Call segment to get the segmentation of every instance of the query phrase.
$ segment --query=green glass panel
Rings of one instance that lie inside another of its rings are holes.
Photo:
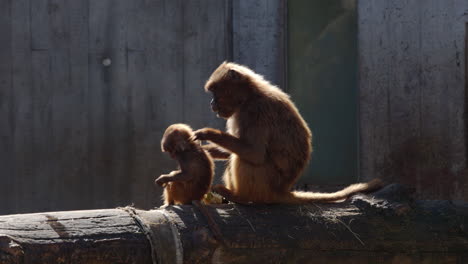
[[[299,183],[324,184],[344,184],[357,181],[358,175],[358,152],[357,89],[357,29],[356,0],[288,0],[288,91],[311,128],[313,135],[313,148],[312,159],[308,168]]]

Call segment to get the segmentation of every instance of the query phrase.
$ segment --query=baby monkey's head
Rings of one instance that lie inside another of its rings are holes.
[[[183,124],[173,124],[167,128],[163,136],[161,143],[161,148],[163,152],[167,152],[174,158],[175,154],[186,151],[192,148],[195,143],[193,139],[193,132],[190,126]]]

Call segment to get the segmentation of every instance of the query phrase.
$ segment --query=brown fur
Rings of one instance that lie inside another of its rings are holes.
[[[194,139],[194,135],[192,130],[189,126],[182,124],[175,124],[168,127],[163,136],[161,143],[162,152],[168,152],[172,158],[178,161],[179,165],[179,169],[168,174],[161,175],[154,183],[165,187],[163,195],[163,200],[166,205],[175,204],[190,204],[194,200],[201,200],[210,188],[214,172],[214,166],[212,158],[208,154]]]
[[[309,161],[312,149],[311,144],[312,136],[310,130],[288,95],[246,67],[232,63],[224,62],[213,73],[205,85],[205,90],[213,93],[212,108],[220,117],[227,119],[227,133],[211,128],[204,128],[195,132],[196,138],[213,142],[206,149],[217,159],[229,159],[224,175],[224,180],[226,187],[218,185],[212,188],[229,200],[241,203],[251,202],[258,203],[304,203],[316,201],[335,201],[345,199],[354,193],[378,188],[381,184],[378,180],[367,183],[355,184],[335,193],[295,192],[291,190]]]

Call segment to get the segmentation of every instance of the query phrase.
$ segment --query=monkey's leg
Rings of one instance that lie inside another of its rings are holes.
[[[164,190],[163,194],[164,196],[164,205],[173,205],[174,203],[174,201],[171,188],[172,187],[171,184],[168,184]]]
[[[212,187],[212,190],[217,193],[224,197],[229,201],[241,204],[248,205],[249,203],[249,201],[247,201],[239,197],[233,193],[233,192],[222,185],[219,184]]]
[[[227,189],[233,189],[233,177],[231,173],[231,165],[229,162],[226,168],[223,176],[223,180],[225,185]]]

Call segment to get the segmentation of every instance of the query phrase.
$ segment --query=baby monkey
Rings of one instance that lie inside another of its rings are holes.
[[[194,139],[194,135],[192,130],[188,125],[182,124],[173,124],[166,129],[161,142],[161,147],[163,152],[168,152],[171,157],[179,163],[179,170],[172,171],[168,174],[163,174],[155,180],[155,183],[165,188],[163,195],[165,205],[182,204],[191,204],[193,200],[202,200],[204,196],[210,189],[214,173],[214,163],[211,157]]]

